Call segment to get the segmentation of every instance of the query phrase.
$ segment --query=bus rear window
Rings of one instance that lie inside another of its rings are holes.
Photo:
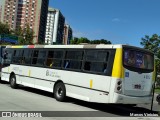
[[[154,58],[152,54],[149,54],[144,52],[132,50],[124,50],[124,56],[123,54],[124,59],[123,57],[124,64],[125,66],[137,68],[148,70],[153,70],[154,68]]]

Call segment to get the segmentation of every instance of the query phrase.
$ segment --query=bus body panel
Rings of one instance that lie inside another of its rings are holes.
[[[136,72],[129,70],[123,66],[123,49],[121,48],[117,48],[116,51],[115,56],[112,73],[112,77],[110,89],[110,103],[124,103],[129,104],[147,103],[151,103],[152,98],[151,94],[152,88],[154,81],[155,77],[154,76],[155,69],[154,72],[142,73]],[[118,85],[117,86],[118,81],[120,81],[122,82],[121,89],[123,90],[119,91],[120,93],[115,92],[118,90],[116,90]]]
[[[3,80],[9,82],[10,73],[9,69],[10,71],[10,66],[6,66],[8,67],[3,67],[2,69],[1,76],[1,80]]]
[[[152,100],[152,96],[146,96],[142,97],[134,96],[125,95],[116,93],[114,93],[113,101],[111,102],[116,103],[131,104],[150,104]]]
[[[110,85],[111,77],[107,76],[95,75],[91,75],[84,73],[75,72],[58,70],[46,68],[33,67],[29,66],[11,65],[10,66],[10,71],[8,71],[9,67],[7,67],[3,68],[2,79],[8,81],[9,83],[9,77],[12,72],[17,75],[16,76],[17,84],[20,84],[26,86],[43,90],[50,92],[53,92],[54,85],[56,81],[61,80],[65,85],[67,93],[66,94],[67,96],[79,99],[86,101],[104,103],[108,103],[109,101],[109,97]]]
[[[152,72],[150,73],[139,73],[135,72],[125,69],[124,87],[124,91],[123,91],[125,95],[134,96],[149,96],[151,92],[152,86]]]

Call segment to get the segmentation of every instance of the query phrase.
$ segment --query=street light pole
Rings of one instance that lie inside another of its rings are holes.
[[[157,80],[158,75],[157,71],[157,67],[155,67],[155,73],[156,71],[155,76],[155,80],[153,84],[153,93],[151,94],[153,94],[152,98],[151,107],[151,112],[153,109],[153,104],[155,91],[155,84]],[[156,55],[155,57],[155,61],[156,59],[159,60],[160,60]],[[157,64],[155,62],[154,60],[154,64]]]
[[[155,80],[153,84],[153,88],[151,89],[153,89],[153,93],[151,94],[153,94],[152,98],[151,107],[151,111],[153,111],[153,104],[155,91],[155,84],[157,80],[157,73],[156,71]]]

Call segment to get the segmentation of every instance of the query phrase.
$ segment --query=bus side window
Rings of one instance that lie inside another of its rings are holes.
[[[65,67],[64,65],[65,70],[67,68],[69,68],[70,61],[69,63],[69,61],[65,61]]]
[[[22,64],[23,55],[24,53],[24,49],[18,48],[16,49],[14,49],[13,52],[13,58],[12,63],[17,64]]]
[[[66,51],[64,63],[63,65],[64,69],[68,69],[81,70],[82,62],[83,55],[83,51],[81,50],[69,50],[67,51]]]
[[[32,51],[27,49],[24,49],[23,58],[24,64],[31,64],[31,55]]]
[[[100,74],[104,74],[106,75],[108,71],[107,68],[108,70],[107,65],[107,63],[109,59],[109,52],[105,50],[86,50],[85,53],[84,70],[87,71],[92,72]]]
[[[21,64],[25,64],[25,57],[23,57],[21,61]]]
[[[45,66],[52,67],[53,67],[54,62],[53,61],[53,57],[54,51],[48,51],[47,59],[45,64],[47,65]]]
[[[40,66],[44,66],[45,65],[46,51],[44,50],[39,50],[37,61],[36,65]]]
[[[61,50],[57,50],[51,51],[52,50],[48,51],[47,59],[46,62],[46,66],[52,68],[61,68],[62,59],[63,55],[63,51]]]
[[[39,50],[34,50],[33,54],[32,63],[33,64],[35,65],[37,62],[37,61]]]
[[[91,66],[91,62],[85,62],[84,69],[85,70],[90,71]]]
[[[108,72],[107,67],[107,63],[104,64],[103,73],[106,74]]]

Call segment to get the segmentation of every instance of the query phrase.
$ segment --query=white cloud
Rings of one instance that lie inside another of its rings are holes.
[[[112,22],[119,22],[121,20],[119,18],[116,18],[112,19]]]

